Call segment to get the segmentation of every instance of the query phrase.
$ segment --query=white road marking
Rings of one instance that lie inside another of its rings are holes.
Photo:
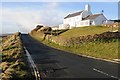
[[[114,76],[110,75],[109,74],[102,71],[95,68],[93,68],[93,70],[102,74],[103,74],[112,78],[119,79],[120,80],[119,78]]]
[[[115,59],[111,60],[99,58],[91,56],[80,54],[78,54],[78,55],[89,58],[99,60],[110,62],[120,64],[120,60],[119,59]]]
[[[28,59],[28,63],[29,61],[31,68],[32,66],[33,72],[31,72],[35,75],[36,79],[36,80],[40,80],[40,76],[41,77],[37,67],[36,66],[31,56],[26,48],[27,47],[24,47],[26,54],[26,55]]]

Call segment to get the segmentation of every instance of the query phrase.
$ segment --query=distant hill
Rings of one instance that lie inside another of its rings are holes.
[[[0,37],[5,37],[9,35],[12,35],[10,34],[0,34]]]

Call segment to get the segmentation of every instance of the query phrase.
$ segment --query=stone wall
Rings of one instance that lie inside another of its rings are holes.
[[[116,22],[112,24],[102,24],[102,26],[113,27],[120,27],[120,22]]]
[[[62,45],[63,46],[67,46],[79,44],[86,42],[95,41],[97,41],[102,42],[100,41],[104,42],[108,42],[111,41],[115,39],[118,40],[116,39],[120,39],[120,32],[105,32],[101,34],[96,34],[92,36],[93,35],[81,36],[77,37],[73,37],[69,39],[66,40],[59,37],[54,38],[54,36],[46,36],[50,38],[47,38],[47,40],[56,44]]]

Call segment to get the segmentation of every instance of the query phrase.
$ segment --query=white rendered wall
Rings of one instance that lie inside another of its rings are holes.
[[[55,27],[57,28],[52,28],[52,30],[58,30],[60,28],[58,27],[59,28]]]
[[[81,21],[76,23],[76,27],[79,27],[90,26],[90,20],[83,20],[85,21]]]
[[[70,27],[70,25],[68,24],[60,24],[59,26],[59,30],[64,29],[69,29]]]
[[[82,20],[81,15],[78,15],[78,16],[67,18],[63,20],[63,24],[68,24],[72,27],[71,28],[76,26],[76,22],[77,22]]]
[[[102,23],[106,20],[108,20],[102,15],[98,16],[94,21],[96,26],[97,25],[104,24]]]

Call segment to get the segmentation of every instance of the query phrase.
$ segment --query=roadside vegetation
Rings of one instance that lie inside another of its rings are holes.
[[[2,41],[2,37],[0,37],[0,44]]]
[[[0,48],[0,61],[2,61],[2,54],[1,49],[2,51],[1,47]],[[0,46],[1,46],[2,40],[2,37],[0,37]],[[0,71],[1,73],[1,69]]]
[[[3,80],[28,80],[32,77],[30,71],[30,69],[28,65],[27,60],[25,56],[25,55],[22,44],[20,37],[20,33],[15,33],[15,34],[7,36],[8,37],[5,37],[2,39],[2,43],[0,47],[0,51],[1,51],[0,55],[2,55],[2,62],[0,64],[0,70],[3,72],[1,73],[0,74],[0,75],[2,79]]]
[[[38,30],[40,31],[39,29],[34,32],[34,29],[30,34],[31,36],[36,39],[45,44],[54,48],[55,48],[66,51],[76,54],[81,55],[81,54],[83,55],[95,57],[99,58],[112,60],[114,59],[118,59],[118,45],[119,47],[118,43],[120,42],[120,32],[112,32],[114,31],[118,29],[119,28],[113,28],[102,26],[90,26],[88,27],[84,27],[71,29],[64,32],[56,36],[52,35],[47,35],[47,37],[44,41],[43,38],[42,39],[41,34],[44,35],[44,33],[39,34]]]

